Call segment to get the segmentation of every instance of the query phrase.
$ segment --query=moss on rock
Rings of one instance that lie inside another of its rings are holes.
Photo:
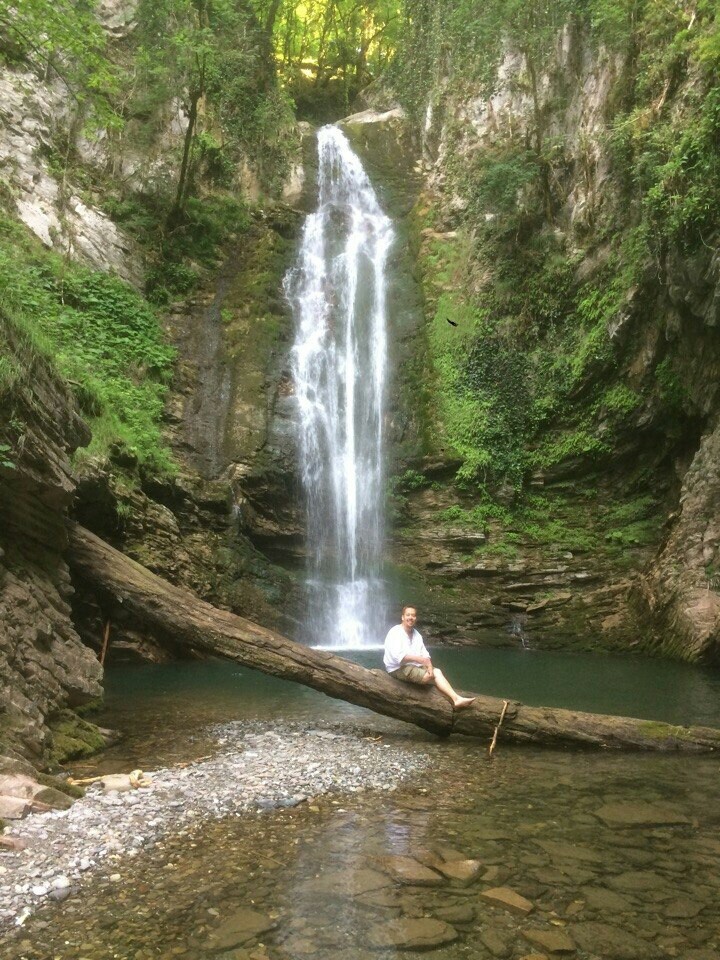
[[[98,727],[69,710],[63,710],[56,714],[50,719],[49,723],[52,734],[52,744],[50,750],[51,760],[57,763],[63,763],[73,759],[91,756],[105,747],[106,742]]]

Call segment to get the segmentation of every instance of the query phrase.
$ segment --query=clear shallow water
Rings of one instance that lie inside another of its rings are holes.
[[[717,960],[720,947],[720,808],[717,759],[591,754],[501,748],[490,762],[476,746],[460,738],[439,742],[421,734],[404,742],[408,750],[430,753],[433,771],[421,781],[391,794],[318,797],[296,808],[206,824],[194,833],[171,837],[137,859],[117,863],[66,903],[45,908],[0,949],[2,960],[79,960],[182,958],[186,960],[284,960],[389,957],[455,959],[548,955],[532,937],[564,935],[572,945],[565,955],[585,960]],[[482,862],[481,879],[464,889],[445,882],[433,887],[397,884],[388,879],[386,856],[431,857],[439,844]],[[374,947],[399,920],[407,930],[415,920],[450,920],[455,939],[428,952]],[[510,912],[482,895],[496,887],[507,887],[528,900],[527,913]],[[611,810],[639,813],[640,823],[612,822]],[[247,935],[248,920],[259,922],[263,930]],[[224,950],[217,947],[219,931],[229,932]]]

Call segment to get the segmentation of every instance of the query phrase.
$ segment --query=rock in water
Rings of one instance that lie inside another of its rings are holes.
[[[486,890],[482,892],[481,896],[496,905],[518,914],[526,914],[530,912],[534,909],[534,905],[528,900],[510,888],[508,887],[500,887]]]
[[[378,862],[382,867],[390,873],[393,878],[403,884],[421,886],[437,886],[442,885],[443,879],[438,873],[421,864],[413,858],[401,856],[381,857]]]
[[[537,946],[550,953],[574,953],[576,949],[574,942],[567,934],[559,930],[528,929],[523,931],[523,936],[535,946]]]
[[[456,930],[444,921],[428,918],[399,918],[373,925],[368,932],[368,944],[375,949],[427,949],[454,941],[458,935]]]
[[[478,877],[481,867],[481,863],[476,860],[457,860],[448,862],[439,866],[438,869],[442,874],[459,885],[465,887],[473,883]]]
[[[207,943],[209,948],[213,950],[226,950],[244,944],[274,927],[274,921],[265,915],[248,908],[241,908],[225,920],[209,934]]]

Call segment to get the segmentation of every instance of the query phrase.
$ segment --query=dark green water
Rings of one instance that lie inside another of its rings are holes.
[[[106,676],[106,703],[96,722],[124,733],[124,741],[100,758],[76,767],[86,773],[128,769],[128,765],[149,769],[212,750],[212,740],[201,732],[205,725],[235,719],[295,719],[309,722],[344,720],[384,722],[362,708],[332,699],[313,690],[223,661],[192,662],[157,665],[124,665],[108,669]],[[435,661],[458,688],[518,700],[525,703],[659,720],[684,725],[720,726],[720,672],[668,661],[521,650],[477,650],[444,648],[433,651]],[[381,667],[381,650],[343,654],[368,667]]]
[[[458,688],[491,696],[506,697],[536,706],[548,706],[651,719],[686,725],[720,726],[720,670],[658,660],[522,650],[477,650],[445,648],[432,651],[434,660]],[[182,712],[192,703],[212,720],[252,717],[286,717],[301,718],[366,715],[366,711],[326,697],[307,688],[224,661],[207,661],[154,666],[130,665],[109,668],[106,675],[106,719],[146,710],[161,698],[168,710]],[[381,668],[381,650],[342,653],[342,655],[369,668]]]

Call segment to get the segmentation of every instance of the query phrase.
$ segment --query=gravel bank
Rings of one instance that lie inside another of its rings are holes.
[[[158,839],[209,820],[255,811],[289,807],[328,792],[353,793],[365,790],[394,790],[400,782],[424,769],[429,759],[420,751],[409,751],[350,732],[305,729],[289,723],[257,723],[237,722],[214,727],[220,752],[206,761],[151,772],[152,786],[123,793],[105,792],[100,784],[94,785],[69,810],[36,815],[14,825],[5,832],[26,842],[25,850],[0,854],[0,925],[21,924],[47,898],[62,900],[88,880],[96,869],[112,870],[112,864],[151,849]]]

